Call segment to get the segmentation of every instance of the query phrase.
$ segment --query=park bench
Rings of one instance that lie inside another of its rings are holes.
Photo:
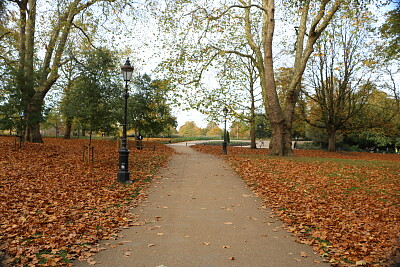
[[[128,148],[135,148],[141,150],[147,148],[145,149],[150,149],[154,151],[156,150],[156,147],[154,143],[152,142],[145,141],[141,140],[136,140],[128,142]]]

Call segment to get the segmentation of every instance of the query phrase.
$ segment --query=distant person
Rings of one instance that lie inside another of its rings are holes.
[[[138,139],[137,144],[137,149],[142,150],[143,150],[142,139],[143,141],[143,136],[139,133],[138,137],[137,135],[137,141]]]

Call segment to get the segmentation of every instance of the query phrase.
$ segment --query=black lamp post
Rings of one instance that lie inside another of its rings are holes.
[[[226,107],[223,109],[224,117],[224,121],[225,119],[224,126],[224,137],[222,149],[222,154],[226,155],[227,153],[227,138],[226,125],[228,110]]]
[[[18,134],[22,137],[23,135],[23,130],[24,132],[23,125],[23,121],[24,113],[22,110],[19,114],[20,119],[19,132]]]
[[[124,114],[123,127],[122,146],[119,152],[119,170],[117,176],[117,180],[122,183],[129,183],[129,177],[130,175],[128,167],[129,151],[127,148],[127,101],[129,96],[128,89],[128,83],[131,79],[133,71],[133,68],[130,63],[129,58],[127,58],[126,62],[121,68],[122,75],[125,82],[124,105]]]

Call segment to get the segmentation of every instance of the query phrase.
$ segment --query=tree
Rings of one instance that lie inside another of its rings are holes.
[[[235,119],[237,120],[233,121],[230,127],[230,135],[233,138],[239,139],[240,138],[245,138],[247,139],[250,135],[250,130],[249,123],[247,123],[240,119]]]
[[[331,0],[311,1],[287,1],[276,6],[274,0],[264,0],[260,3],[247,0],[240,0],[231,5],[225,5],[205,2],[177,1],[168,6],[169,10],[165,12],[164,28],[175,30],[174,40],[176,44],[172,46],[176,50],[174,59],[163,64],[163,68],[179,74],[176,80],[179,83],[187,85],[191,83],[197,85],[201,84],[201,78],[213,65],[214,59],[229,54],[234,54],[251,59],[259,74],[265,110],[271,122],[272,134],[270,145],[270,154],[283,156],[292,155],[291,144],[291,131],[294,117],[294,113],[300,90],[300,83],[309,58],[313,52],[315,44],[341,6],[359,7],[357,1]],[[283,16],[284,9],[292,12],[296,27],[296,33],[293,37],[293,58],[286,60],[292,63],[293,73],[283,101],[279,100],[276,85],[273,51],[274,47],[276,19],[275,12]],[[175,11],[185,10],[182,16]],[[195,42],[189,43],[190,38],[196,38]],[[174,22],[180,25],[174,28]]]
[[[187,122],[183,125],[180,127],[179,131],[179,135],[186,137],[191,137],[198,136],[201,134],[201,130],[200,129],[196,124],[194,121],[191,121]]]
[[[385,40],[386,45],[382,46],[382,47],[388,58],[395,58],[399,59],[400,53],[400,2],[397,2],[396,8],[386,13],[386,19],[384,24],[380,28],[381,38],[382,36]]]
[[[261,114],[259,114],[256,118],[256,137],[261,139],[264,138],[270,138],[271,136],[271,129],[269,121],[265,115]]]
[[[78,61],[79,76],[72,83],[70,90],[66,91],[63,100],[63,105],[62,109],[67,118],[76,118],[80,124],[86,126],[89,131],[100,131],[108,134],[115,131],[117,119],[122,112],[120,108],[122,105],[120,96],[122,87],[116,79],[120,76],[115,67],[117,60],[115,54],[111,51],[107,49],[97,49],[86,52],[82,61]]]
[[[156,136],[172,127],[176,127],[176,118],[172,116],[170,107],[167,102],[167,96],[170,89],[168,81],[164,80],[152,80],[150,76],[146,74],[135,77],[133,82],[136,92],[128,100],[128,122],[135,131],[136,134],[143,133],[152,136]]]
[[[0,83],[0,130],[9,130],[10,134],[15,129],[20,135],[22,132],[22,124],[20,116],[23,114],[20,104],[21,96],[15,91],[15,87],[13,84],[12,75],[9,74],[9,69],[4,72],[6,73],[3,73],[1,82]]]
[[[363,108],[355,117],[351,118],[350,124],[359,126],[351,131],[346,131],[344,132],[347,142],[358,145],[362,148],[373,147],[387,147],[391,146],[394,150],[397,140],[400,135],[400,117],[398,111],[398,101],[387,93],[381,90],[374,88]]]
[[[351,11],[339,12],[340,17],[340,21],[334,20],[317,43],[316,50],[310,62],[309,86],[310,92],[303,90],[310,100],[310,111],[305,116],[306,121],[314,127],[325,129],[328,140],[328,151],[336,151],[336,136],[338,131],[350,130],[360,126],[353,123],[349,123],[351,119],[361,112],[368,100],[368,98],[372,91],[373,86],[369,81],[367,73],[371,71],[370,65],[372,60],[369,56],[371,52],[367,50],[366,42],[368,35],[366,28],[370,21],[369,14],[361,10]]]
[[[49,129],[51,128],[55,129],[56,137],[58,137],[59,136],[60,128],[63,123],[61,114],[59,108],[60,107],[54,107],[49,110],[49,112],[47,112],[41,127],[45,129]]]
[[[17,20],[11,20],[8,24],[14,43],[11,43],[17,53],[11,53],[9,58],[6,59],[7,64],[10,64],[16,71],[15,79],[17,84],[17,89],[20,93],[22,97],[21,104],[23,106],[25,125],[26,125],[25,136],[26,140],[34,142],[43,142],[40,133],[40,123],[42,119],[42,112],[45,97],[59,77],[59,69],[64,63],[64,52],[69,39],[72,33],[77,32],[83,32],[84,38],[88,37],[84,30],[84,27],[80,27],[76,20],[77,15],[89,9],[90,7],[99,3],[110,3],[116,0],[95,0],[91,1],[73,0],[58,1],[49,6],[44,6],[38,5],[37,0],[17,0],[12,2],[18,5],[19,11]],[[89,17],[89,11],[80,17],[81,26],[85,17]],[[40,26],[35,22],[41,21]],[[50,10],[43,10],[48,7]]]
[[[212,128],[205,134],[208,136],[222,136],[223,134],[223,130],[217,126],[216,126]]]

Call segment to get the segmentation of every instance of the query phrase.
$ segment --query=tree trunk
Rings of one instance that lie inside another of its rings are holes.
[[[71,134],[72,124],[72,120],[69,118],[67,118],[66,123],[66,127],[64,135],[64,139],[71,139]]]
[[[257,148],[256,143],[256,133],[255,126],[252,126],[250,132],[251,145],[250,147],[251,149],[255,149]]]
[[[291,147],[291,140],[290,131],[291,121],[286,123],[285,113],[284,113],[277,94],[276,85],[274,74],[273,47],[273,40],[275,25],[274,14],[275,8],[274,1],[268,1],[264,0],[263,5],[266,9],[263,20],[263,36],[264,44],[263,42],[264,56],[264,74],[261,80],[263,80],[261,85],[263,93],[264,106],[270,120],[272,129],[272,136],[269,148],[270,148],[269,155],[274,156],[289,156],[293,155]]]
[[[26,122],[25,139],[26,141],[36,143],[43,143],[43,140],[40,133],[40,122],[42,118],[42,113],[43,99],[37,92],[35,95],[30,101],[27,108]]]
[[[257,148],[256,143],[256,123],[255,116],[256,118],[255,109],[255,100],[253,84],[254,84],[252,81],[250,86],[251,88],[250,92],[251,96],[251,108],[250,113],[251,111],[250,126],[250,132],[251,144],[250,148],[252,149],[256,149]]]
[[[336,129],[333,127],[328,127],[327,131],[328,133],[328,151],[331,152],[335,152],[336,150]]]
[[[292,146],[292,142],[291,137],[290,130],[284,122],[283,120],[281,123],[271,123],[272,132],[272,136],[269,145],[270,152],[269,155],[274,156],[291,156],[293,155]]]

